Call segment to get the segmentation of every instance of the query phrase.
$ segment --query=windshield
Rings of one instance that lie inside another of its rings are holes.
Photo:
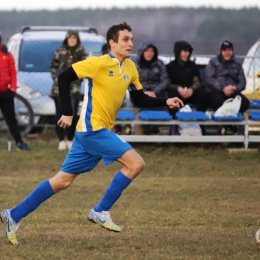
[[[50,72],[50,65],[54,55],[56,49],[62,46],[62,41],[58,40],[24,40],[21,45],[19,65],[19,71],[34,72]],[[86,50],[88,54],[95,55],[101,55],[101,49],[104,42],[84,41],[84,39],[81,43]]]

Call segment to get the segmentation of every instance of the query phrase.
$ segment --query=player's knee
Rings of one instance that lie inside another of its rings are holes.
[[[145,162],[142,160],[140,160],[139,165],[139,173],[143,170],[145,166]]]
[[[144,169],[145,165],[144,161],[141,159],[137,160],[134,164],[133,163],[130,167],[131,172],[132,172],[136,175],[137,175]]]
[[[62,190],[65,189],[69,188],[72,182],[71,180],[66,180],[59,183],[59,184]]]
[[[65,179],[65,180],[61,178],[59,178],[51,180],[51,184],[52,188],[55,192],[58,192],[62,190],[66,189],[71,185],[72,181],[72,180]]]

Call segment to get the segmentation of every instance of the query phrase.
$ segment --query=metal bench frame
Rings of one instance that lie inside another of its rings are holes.
[[[132,126],[137,125],[160,125],[160,126],[189,124],[210,125],[241,125],[245,126],[244,135],[227,135],[223,136],[219,135],[197,136],[166,135],[120,135],[125,141],[130,142],[142,142],[153,143],[157,142],[164,143],[217,143],[223,142],[228,143],[243,143],[245,148],[248,148],[249,142],[260,142],[260,136],[252,136],[248,134],[249,132],[248,130],[249,124],[256,125],[260,125],[260,121],[247,120],[239,121],[216,121],[212,120],[202,121],[182,121],[178,120],[160,121],[146,121],[138,119],[133,120],[120,120],[116,121],[116,124],[123,124],[121,125],[131,124]]]

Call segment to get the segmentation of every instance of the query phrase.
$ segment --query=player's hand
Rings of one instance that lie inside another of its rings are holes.
[[[156,97],[155,92],[151,91],[145,91],[144,93],[149,96],[152,97]]]
[[[57,125],[61,127],[62,128],[67,128],[71,126],[72,122],[73,116],[66,116],[62,115],[62,116],[58,122],[57,121]]]
[[[171,98],[167,99],[166,103],[169,107],[171,109],[178,108],[185,105],[183,103],[179,98],[175,97],[173,98]]]

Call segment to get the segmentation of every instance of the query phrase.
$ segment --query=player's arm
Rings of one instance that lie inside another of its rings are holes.
[[[151,97],[147,95],[143,92],[142,85],[140,84],[138,71],[137,70],[135,66],[133,68],[133,76],[130,84],[128,89],[130,93],[133,102],[136,106],[141,107],[154,107],[167,106],[172,109],[174,108],[178,108],[181,106],[183,106],[183,102],[178,98],[177,97],[173,98],[165,99],[167,98],[161,98]]]
[[[178,98],[177,97],[171,98],[165,99],[167,98],[157,98],[151,97],[145,94],[142,89],[139,90],[129,91],[133,102],[136,106],[141,107],[154,107],[167,106],[172,109],[175,108],[179,108],[179,107],[184,105],[182,101]]]
[[[71,126],[73,112],[70,97],[70,83],[75,80],[85,78],[94,78],[98,71],[100,66],[99,58],[97,57],[90,57],[92,58],[75,63],[70,67],[59,74],[58,79],[59,92],[62,109],[62,116],[60,120],[58,121],[58,125],[64,128]]]
[[[75,80],[79,78],[78,77],[76,73],[72,67],[71,66],[59,74],[58,79],[59,93],[59,97],[61,102],[62,110],[62,116],[58,122],[57,124],[61,127],[66,128],[70,126],[72,122],[73,115],[73,111],[71,103],[70,94],[70,83]]]

